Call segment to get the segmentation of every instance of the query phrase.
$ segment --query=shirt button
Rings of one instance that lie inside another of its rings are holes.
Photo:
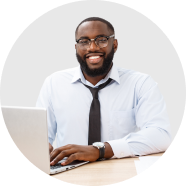
[[[123,158],[124,154],[122,151],[120,154]]]

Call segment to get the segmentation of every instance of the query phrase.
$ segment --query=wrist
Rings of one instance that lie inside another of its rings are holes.
[[[97,160],[102,160],[104,158],[105,150],[105,144],[102,142],[95,142],[91,145],[95,148],[98,149],[99,153],[99,156]]]
[[[112,157],[113,155],[114,157],[114,154],[112,148],[108,142],[104,142],[105,146],[105,153],[104,158],[107,158],[108,159]]]

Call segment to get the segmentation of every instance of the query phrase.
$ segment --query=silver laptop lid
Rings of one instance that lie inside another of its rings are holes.
[[[48,174],[50,174],[50,167],[48,138],[47,119],[47,112],[45,108],[40,108],[18,107],[10,107],[2,106],[2,111],[5,123],[10,134],[13,140],[21,152],[24,154],[26,158],[36,166],[43,171]]]

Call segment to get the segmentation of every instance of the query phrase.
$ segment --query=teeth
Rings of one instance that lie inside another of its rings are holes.
[[[101,56],[90,56],[89,59],[96,59],[100,57]]]

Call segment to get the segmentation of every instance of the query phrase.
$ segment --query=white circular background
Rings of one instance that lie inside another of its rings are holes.
[[[172,44],[163,32],[153,22],[143,15],[133,9],[115,3],[99,1],[87,1],[83,2],[76,2],[61,6],[50,11],[37,19],[22,33],[13,46],[6,61],[2,75],[1,86],[1,104],[9,106],[35,106],[38,95],[45,78],[53,72],[68,68],[74,67],[78,65],[75,55],[75,30],[78,24],[85,18],[94,16],[103,18],[112,23],[115,29],[115,36],[118,40],[118,49],[114,57],[114,62],[117,66],[138,71],[151,75],[158,84],[160,90],[163,95],[167,105],[168,114],[170,119],[172,135],[175,136],[181,122],[184,110],[185,100],[185,84],[183,70],[178,56]]]

